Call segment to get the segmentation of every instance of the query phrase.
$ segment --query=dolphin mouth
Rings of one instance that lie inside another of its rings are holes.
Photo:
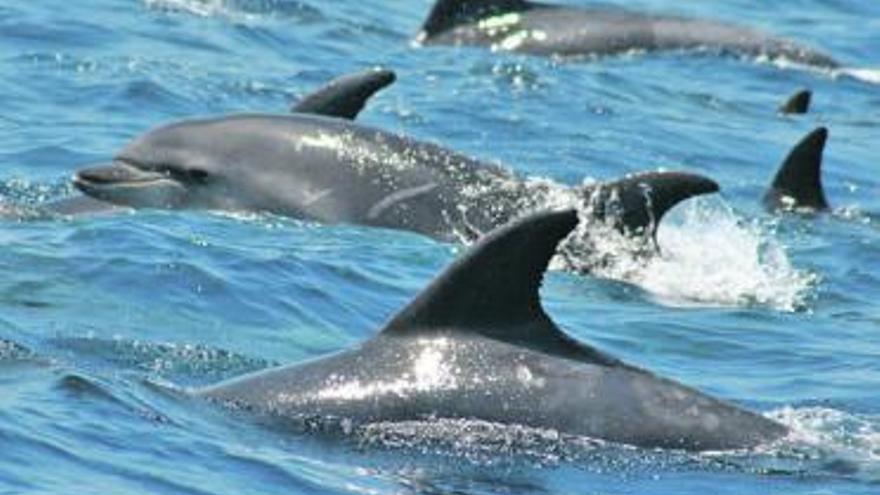
[[[157,172],[145,170],[135,162],[125,159],[118,158],[107,164],[102,164],[89,167],[76,172],[73,179],[74,185],[81,190],[99,188],[103,186],[118,187],[128,185],[142,185],[168,179],[167,175]]]

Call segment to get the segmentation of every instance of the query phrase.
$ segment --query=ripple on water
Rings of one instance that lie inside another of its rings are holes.
[[[88,361],[103,368],[137,370],[147,374],[160,377],[183,384],[200,384],[213,383],[231,377],[258,370],[276,364],[262,359],[243,356],[224,350],[202,345],[145,342],[123,339],[110,339],[87,337],[58,337],[48,341],[51,345],[63,351],[76,353],[76,361],[83,362]]]
[[[288,20],[292,19],[303,22],[319,22],[325,19],[324,13],[313,4],[292,0],[144,0],[145,5],[151,9],[164,12],[181,12],[204,17],[219,17],[242,23],[257,23],[272,18],[276,18]]]

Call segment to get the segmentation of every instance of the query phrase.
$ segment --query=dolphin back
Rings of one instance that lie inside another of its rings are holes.
[[[554,429],[561,432],[648,447],[667,447],[694,450],[745,448],[781,437],[787,428],[771,420],[617,360],[567,336],[555,326],[540,306],[538,291],[543,275],[558,243],[573,230],[578,221],[576,212],[570,210],[535,214],[502,227],[485,236],[436,278],[413,302],[402,310],[381,332],[358,347],[318,359],[262,371],[197,391],[199,396],[237,408],[282,418],[285,425],[318,420],[332,427],[334,419],[346,419],[356,425],[368,423],[459,418]]]

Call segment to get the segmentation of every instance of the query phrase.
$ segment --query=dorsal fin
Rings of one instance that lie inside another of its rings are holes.
[[[506,13],[528,10],[534,5],[525,0],[438,0],[435,4],[417,36],[417,40],[421,41],[453,28],[459,25],[471,23],[483,18]]]
[[[783,208],[808,208],[818,210],[827,210],[828,206],[822,186],[821,175],[821,168],[824,149],[828,134],[827,128],[819,127],[803,138],[791,151],[778,171],[769,189],[764,197],[764,203],[768,208],[773,210]]]
[[[556,250],[557,244],[571,232],[578,223],[576,210],[538,213],[495,229],[469,248],[465,254],[455,261],[410,303],[391,320],[382,331],[382,335],[410,335],[448,329],[462,329],[507,340],[531,340],[530,329],[545,328],[557,339],[561,333],[544,313],[539,298],[539,288],[545,271]]]
[[[631,234],[647,234],[653,237],[661,219],[668,211],[683,200],[699,195],[717,192],[720,186],[712,179],[696,174],[681,172],[656,171],[636,174],[611,182],[603,183],[596,187],[588,190],[593,215],[601,220],[611,217],[616,227],[624,233]]]
[[[364,107],[367,100],[378,91],[388,86],[396,80],[396,76],[393,71],[381,69],[371,69],[360,72],[346,75],[334,79],[316,91],[306,96],[291,108],[291,112],[316,114],[349,119],[354,119]]]
[[[806,114],[809,110],[812,94],[810,90],[806,89],[801,89],[788,98],[784,104],[779,109],[780,112],[786,114]]]

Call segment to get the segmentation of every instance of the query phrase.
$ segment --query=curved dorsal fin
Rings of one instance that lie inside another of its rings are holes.
[[[622,232],[628,234],[647,234],[653,237],[661,219],[669,210],[682,201],[695,196],[717,192],[720,186],[712,179],[696,174],[680,172],[656,171],[631,175],[622,179],[601,184],[588,190],[593,215],[601,220],[613,216],[614,225]]]
[[[821,168],[824,149],[829,131],[824,127],[819,127],[804,137],[791,151],[782,164],[764,198],[765,205],[772,210],[783,208],[808,208],[818,210],[827,210],[828,206],[823,190],[821,178]]]
[[[809,89],[801,89],[788,98],[784,104],[780,106],[779,111],[785,114],[806,114],[809,110],[812,93]]]
[[[534,5],[525,0],[438,0],[435,4],[417,36],[417,40],[421,41],[460,25],[471,23],[486,17],[512,12],[517,12],[529,9]]]
[[[492,231],[468,249],[466,253],[454,262],[386,325],[382,332],[386,335],[410,335],[448,329],[472,331],[506,340],[523,340],[529,338],[528,332],[547,327],[556,339],[560,333],[542,310],[539,298],[539,288],[545,271],[556,250],[557,244],[571,232],[578,223],[577,211],[568,210],[559,212],[548,212],[532,215]]]
[[[378,91],[388,86],[396,80],[396,76],[393,71],[381,69],[370,69],[356,73],[345,75],[334,79],[314,92],[306,96],[291,108],[291,112],[316,114],[349,119],[354,119],[364,107],[367,100]]]

